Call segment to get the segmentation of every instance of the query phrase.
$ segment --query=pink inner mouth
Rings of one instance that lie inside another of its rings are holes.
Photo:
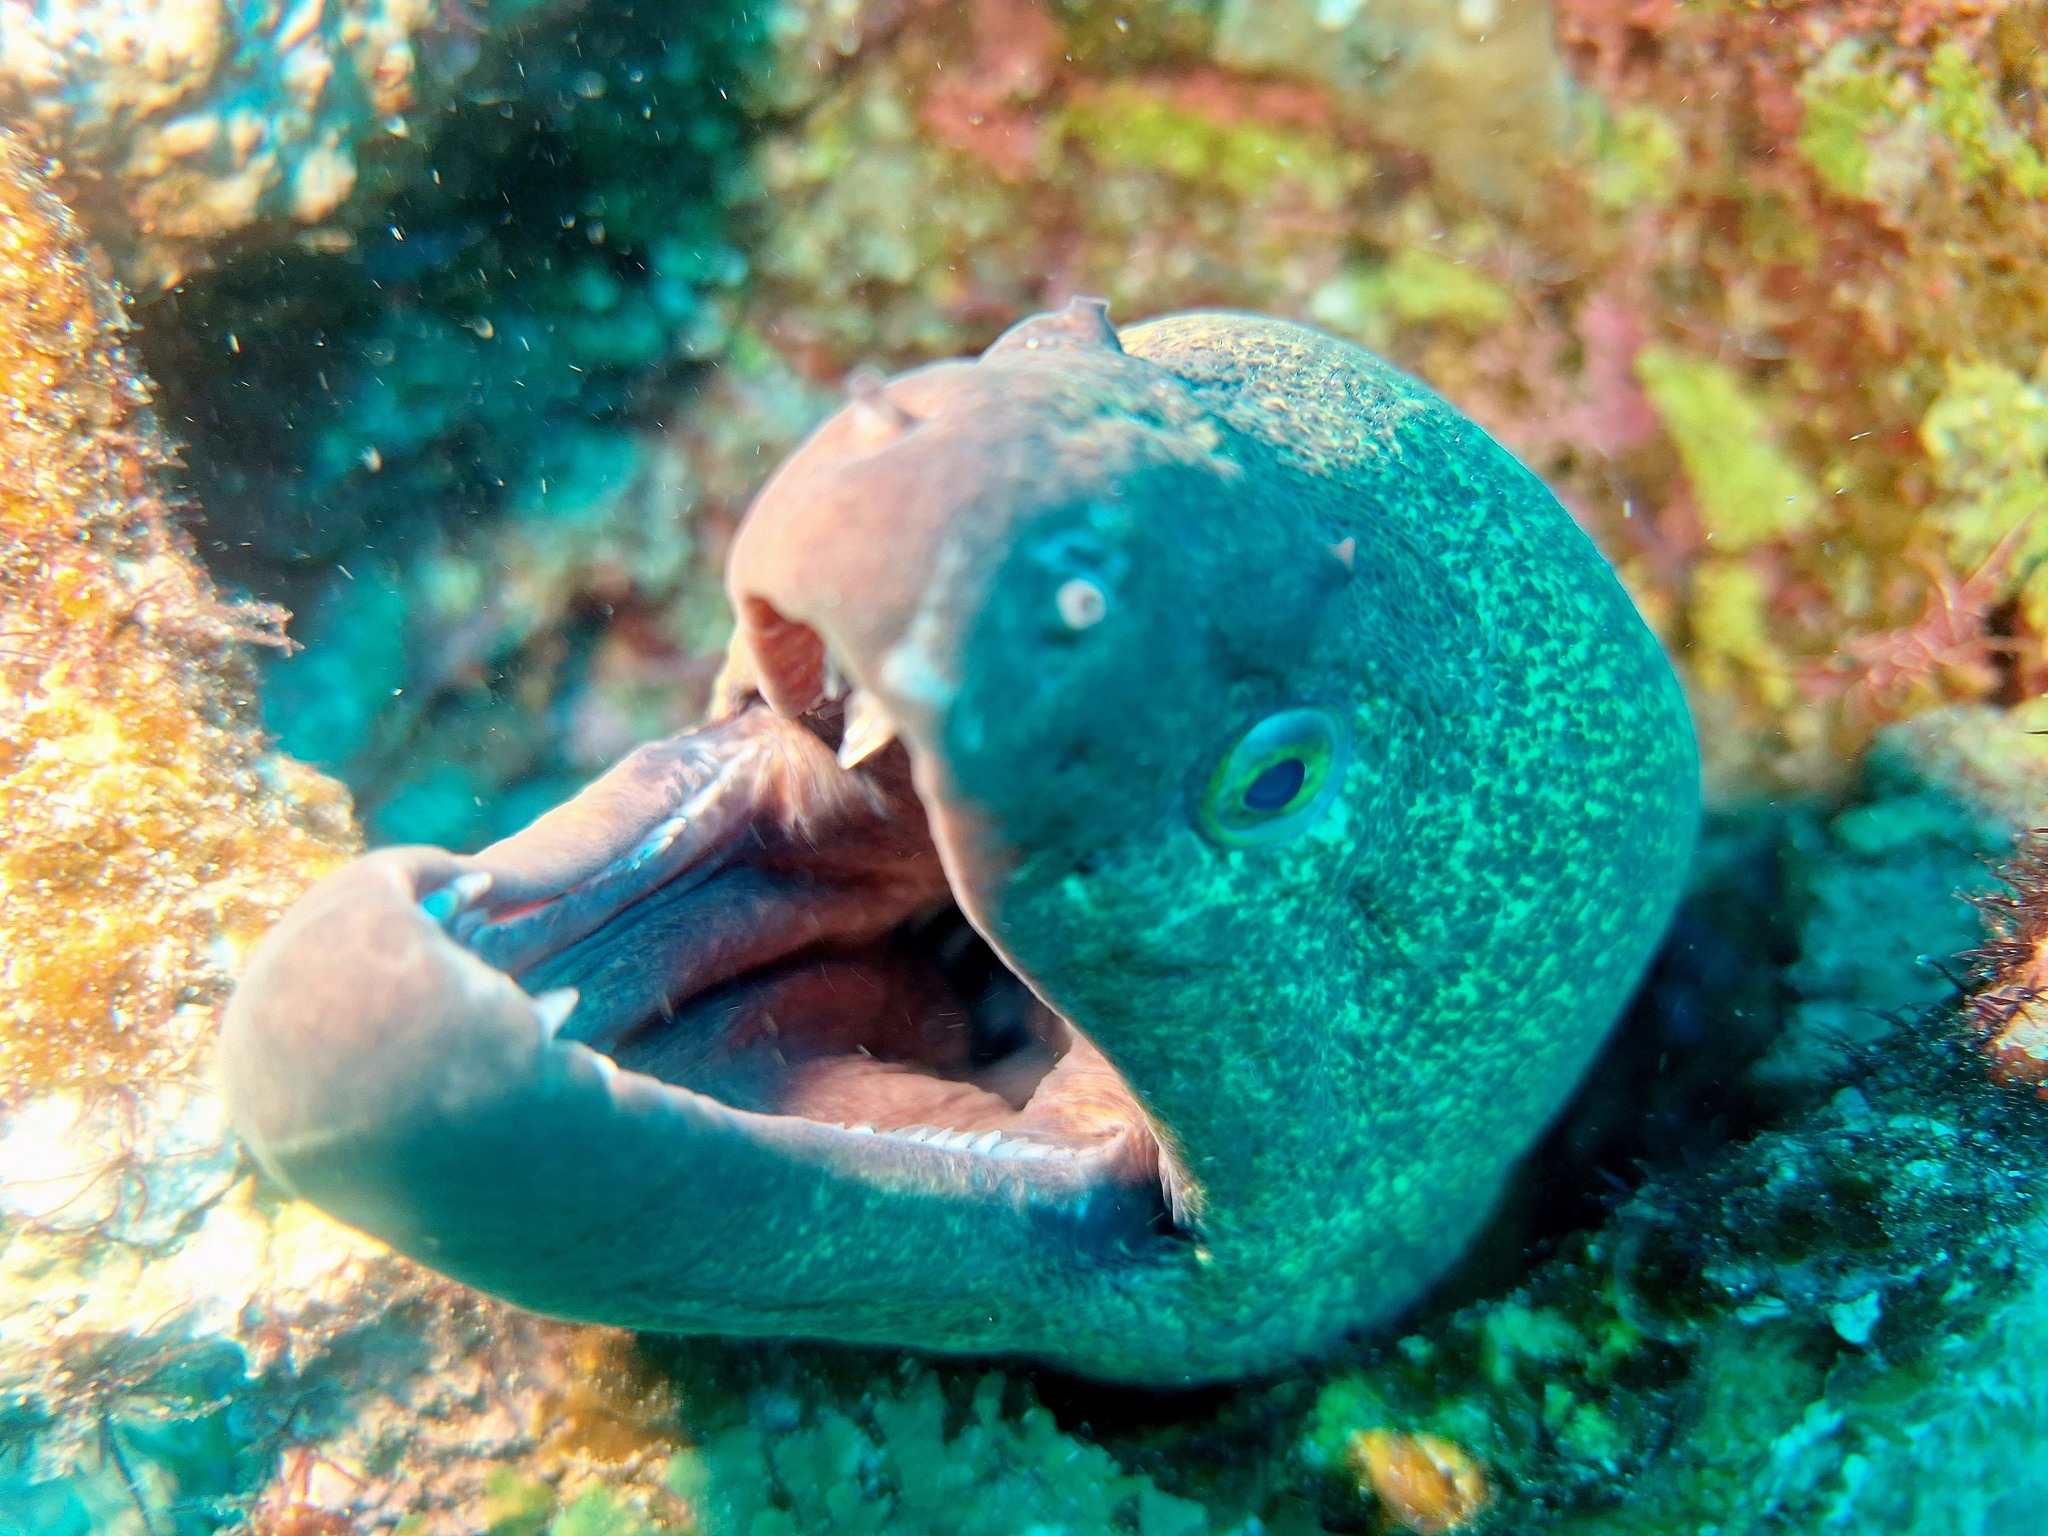
[[[620,1067],[756,1114],[797,1118],[850,1134],[891,1136],[963,1153],[1018,1161],[1084,1155],[1100,1160],[1106,1177],[1171,1191],[1158,1136],[1132,1091],[1093,1043],[1040,999],[963,916],[947,881],[904,743],[893,739],[850,769],[839,764],[847,688],[828,661],[819,661],[820,686],[840,691],[800,718],[781,717],[759,697],[695,736],[726,774],[715,787],[725,800],[694,817],[716,842],[696,849],[671,877],[611,893],[647,846],[556,895],[459,917],[449,929],[535,994],[571,986],[580,998],[561,1034],[605,1053]],[[785,626],[786,653],[824,655],[823,643],[802,625]],[[557,916],[568,943],[533,940]]]

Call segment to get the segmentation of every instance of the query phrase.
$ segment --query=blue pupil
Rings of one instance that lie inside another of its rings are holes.
[[[1298,758],[1288,758],[1275,763],[1260,772],[1244,792],[1243,803],[1246,809],[1255,812],[1270,812],[1282,809],[1294,800],[1305,782],[1306,764]]]

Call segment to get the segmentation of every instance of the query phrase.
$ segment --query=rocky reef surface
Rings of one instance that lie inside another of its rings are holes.
[[[144,293],[173,285],[227,236],[298,229],[317,242],[317,228],[355,190],[365,149],[381,138],[408,134],[408,117],[443,101],[476,55],[487,21],[531,8],[512,0],[490,7],[449,0],[317,0],[239,5],[213,0],[9,0],[0,10],[0,112],[33,131],[46,152],[58,157],[62,189],[89,220],[124,281]]]
[[[2026,853],[2001,908],[1991,870],[2044,815],[2042,499],[2048,496],[2048,56],[2039,4],[1703,7],[1582,0],[1274,0],[881,0],[527,9],[60,7],[0,2],[0,108],[63,158],[61,191],[146,299],[130,332],[29,154],[8,141],[0,355],[5,417],[0,903],[0,1531],[565,1536],[658,1532],[1005,1531],[2025,1532],[2041,1498],[2044,1125],[2023,955],[2047,879]],[[1432,382],[1546,476],[1615,561],[1688,677],[1717,797],[1691,901],[1615,1045],[1455,1283],[1404,1328],[1295,1378],[1187,1399],[1132,1398],[1038,1373],[808,1348],[635,1340],[526,1319],[426,1276],[259,1186],[230,1146],[198,1059],[240,943],[354,840],[343,779],[372,838],[481,843],[700,708],[727,625],[716,578],[730,526],[763,474],[835,400],[847,370],[954,354],[1074,291],[1107,293],[1121,319],[1202,303],[1290,314],[1361,339]]]

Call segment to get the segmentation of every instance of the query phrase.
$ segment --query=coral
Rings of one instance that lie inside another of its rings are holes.
[[[479,13],[457,0],[349,0],[240,8],[193,0],[9,0],[0,10],[0,112],[31,126],[44,149],[62,161],[65,187],[126,281],[144,292],[169,287],[223,238],[260,223],[315,225],[335,211],[355,186],[365,141],[407,130],[408,114],[424,115],[474,57]]]

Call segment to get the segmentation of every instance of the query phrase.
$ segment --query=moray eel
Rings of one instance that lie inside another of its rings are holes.
[[[868,382],[775,473],[736,534],[727,579],[739,627],[711,723],[637,751],[572,801],[474,857],[415,847],[376,851],[312,890],[255,949],[222,1026],[224,1084],[245,1143],[284,1186],[444,1273],[541,1312],[644,1330],[788,1336],[1030,1356],[1104,1379],[1174,1386],[1270,1371],[1407,1309],[1451,1265],[1592,1056],[1653,951],[1679,893],[1697,817],[1697,749],[1668,663],[1596,549],[1534,477],[1436,395],[1347,342],[1266,318],[1196,313],[1114,331],[1097,301],[1016,325],[982,356]]]

